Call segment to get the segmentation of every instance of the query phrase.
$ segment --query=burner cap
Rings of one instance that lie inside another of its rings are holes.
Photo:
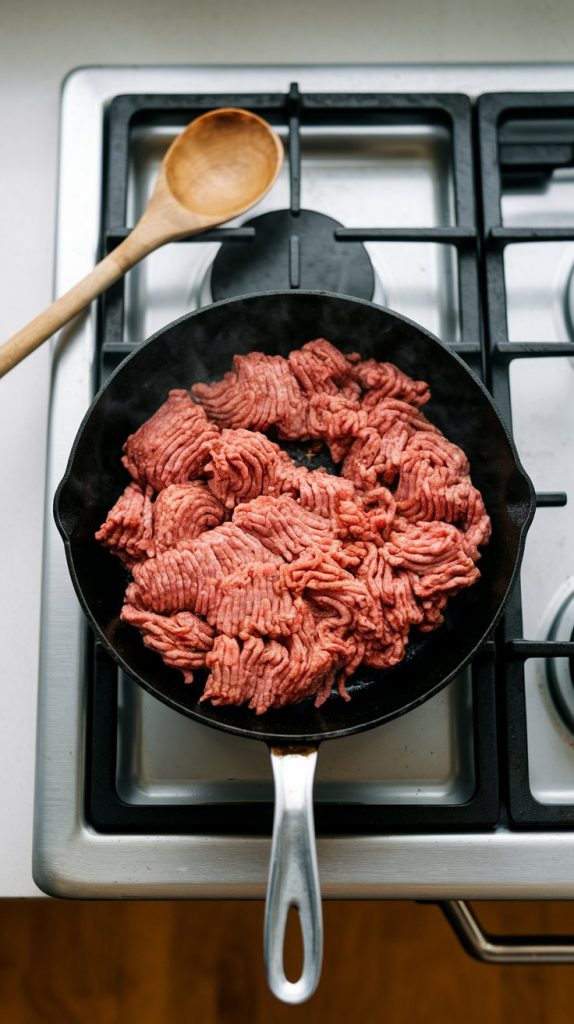
[[[296,215],[287,210],[278,210],[250,219],[244,226],[253,226],[257,233],[252,241],[223,243],[214,260],[211,277],[211,292],[214,301],[254,292],[295,288],[324,290],[360,298],[372,299],[375,286],[374,270],[363,243],[336,241],[334,231],[342,226],[338,221],[317,212],[305,210]]]

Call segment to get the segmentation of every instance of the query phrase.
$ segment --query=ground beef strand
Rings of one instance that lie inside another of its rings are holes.
[[[132,477],[142,485],[148,484],[158,491],[169,484],[185,482],[199,476],[209,458],[209,445],[219,434],[219,428],[209,421],[203,409],[193,401],[186,390],[171,390],[167,399],[157,412],[126,440],[122,462]]]
[[[180,484],[170,484],[159,493],[153,505],[153,519],[155,548],[157,555],[174,547],[180,543],[194,539],[223,522],[227,515],[225,507],[211,492],[204,482],[193,481]]]
[[[132,482],[126,488],[108,514],[104,523],[95,534],[96,540],[106,546],[130,568],[137,562],[155,555],[152,496],[154,490],[149,486],[141,487],[138,483]]]
[[[275,425],[279,425],[284,437],[299,437],[300,413],[303,397],[300,387],[286,360],[279,356],[269,356],[262,353],[254,352],[244,356],[235,356],[233,360],[233,370],[225,374],[222,380],[213,384],[197,384],[192,387],[192,393],[202,404],[209,417],[223,427],[237,427],[260,431],[264,431]]]
[[[279,494],[285,487],[285,480],[293,472],[293,464],[286,454],[263,434],[243,429],[226,429],[210,444],[210,457],[205,467],[208,486],[217,499],[228,509],[233,509],[237,504],[251,500],[265,494]]]
[[[182,611],[170,616],[135,608],[127,603],[122,610],[121,619],[139,629],[145,645],[161,656],[165,664],[182,671],[185,682],[193,682],[193,670],[205,666],[207,653],[213,646],[214,630],[201,618],[188,611]]]

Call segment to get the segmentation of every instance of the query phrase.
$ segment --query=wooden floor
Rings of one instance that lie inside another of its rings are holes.
[[[260,903],[93,903],[48,901],[0,902],[0,1020],[5,1024],[189,1024],[259,1024],[329,1020],[329,1024],[383,1021],[387,1024],[458,1024],[535,1024],[571,1024],[574,1018],[574,967],[488,967],[470,960],[459,948],[437,908],[406,903],[330,903],[324,907],[326,942],[323,976],[319,990],[309,1003],[295,1008],[278,1004],[266,990],[261,957],[262,907]],[[493,930],[574,931],[574,904],[485,904],[478,909],[485,924]],[[287,966],[298,955],[295,945],[288,956]]]

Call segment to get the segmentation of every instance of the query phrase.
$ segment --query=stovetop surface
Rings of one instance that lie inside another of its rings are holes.
[[[574,742],[550,698],[542,659],[526,660],[526,686],[522,674],[525,653],[508,654],[512,695],[523,694],[516,718],[524,725],[518,770],[496,772],[497,748],[507,753],[511,702],[505,708],[499,681],[498,738],[490,729],[494,721],[494,649],[490,646],[479,663],[421,708],[368,734],[323,747],[316,792],[318,804],[335,810],[318,817],[331,835],[340,803],[367,807],[365,830],[380,835],[397,807],[400,830],[421,828],[465,826],[452,811],[468,805],[485,786],[489,798],[470,828],[499,826],[483,849],[507,836],[508,810],[512,825],[553,827],[574,821]],[[447,234],[448,228],[475,228],[474,220],[461,215],[460,187],[453,172],[452,129],[442,118],[404,124],[385,118],[348,117],[317,125],[304,111],[301,117],[301,205],[335,217],[348,228],[384,230],[363,240],[375,269],[375,300],[415,319],[460,351],[476,369],[483,368],[489,340],[500,343],[496,301],[489,303],[485,340],[478,335],[478,290],[475,302],[472,243]],[[114,696],[101,714],[96,682],[90,691],[80,667],[91,642],[67,594],[77,666],[75,695],[66,697],[75,714],[73,745],[76,778],[97,776],[94,820],[79,790],[68,823],[75,822],[75,849],[87,847],[99,863],[99,880],[107,876],[113,857],[105,831],[114,833],[117,853],[123,841],[138,842],[137,832],[158,832],[158,841],[173,841],[170,868],[154,860],[153,879],[133,872],[136,888],[162,884],[178,889],[177,862],[194,838],[168,834],[188,820],[180,811],[209,805],[213,812],[204,839],[231,806],[267,806],[271,795],[268,762],[259,745],[207,730],[160,705],[125,678],[110,681]],[[467,92],[472,95],[535,83],[543,90],[574,84],[552,68],[524,69],[511,76],[503,69],[318,69],[221,69],[93,69],[69,81],[64,99],[62,182],[59,249],[61,285],[71,270],[67,253],[73,245],[73,183],[80,180],[72,162],[71,132],[81,106],[92,108],[91,152],[101,131],[103,111],[133,101],[137,110],[120,163],[126,181],[110,186],[112,160],[106,161],[103,242],[110,249],[142,211],[161,157],[200,95],[228,92],[233,96],[265,92],[272,116],[280,120],[273,100],[297,80],[302,92]],[[573,172],[567,165],[548,178],[503,176],[501,227],[528,231],[493,254],[490,268],[502,260],[508,289],[508,339],[520,349],[526,342],[563,343],[565,355],[514,359],[487,356],[486,374],[505,416],[511,405],[515,440],[538,491],[570,491],[572,471],[566,450],[574,428],[571,395],[569,277],[574,258],[574,236],[543,239],[545,257],[537,259],[528,230],[536,225],[563,230],[572,211]],[[97,332],[87,323],[56,351],[50,483],[55,479],[80,417],[76,417],[100,373],[104,376],[126,351],[174,318],[211,300],[209,270],[220,243],[171,244],[147,259],[102,304]],[[527,546],[522,577],[525,636],[545,638],[544,615],[565,579],[569,508],[539,508]],[[39,874],[55,872],[49,854],[62,844],[63,817],[59,829],[40,820]],[[546,145],[568,144],[568,107],[547,137],[536,110],[528,139]],[[288,207],[294,189],[287,164],[277,186],[252,214]],[[497,641],[500,652],[522,636],[519,594]],[[60,562],[55,573],[48,526],[47,594],[67,589]],[[43,692],[62,693],[62,669],[47,655]],[[504,146],[524,144],[525,117],[523,113],[504,127]],[[40,738],[39,767],[53,731],[46,712]],[[93,751],[98,743],[115,748],[111,766]],[[99,225],[99,200],[94,183],[90,200],[92,221]],[[531,816],[535,804],[560,811],[539,821]],[[437,886],[436,863],[419,872],[431,887]],[[524,817],[517,801],[526,781],[530,800]],[[114,793],[114,812],[105,820],[104,791]],[[43,618],[48,651],[54,631],[49,612]],[[495,875],[485,862],[484,870],[474,865],[476,883],[487,872],[496,887]],[[459,862],[451,881],[459,893],[464,870]],[[137,811],[130,824],[122,825],[121,806]],[[95,334],[103,339],[104,357],[95,358]],[[499,863],[498,885],[509,885],[508,873]],[[421,227],[435,230],[435,237],[415,238]],[[91,732],[89,708],[96,708],[96,733]],[[341,832],[360,833],[360,818]],[[76,394],[70,395],[71,366],[76,372]],[[155,103],[162,116],[145,117]],[[204,863],[197,874],[205,880],[210,870]],[[48,793],[51,781],[44,776],[40,790]],[[502,817],[492,815],[501,795]],[[83,244],[86,263],[96,254]],[[411,805],[416,816],[399,817]],[[287,121],[279,128],[288,142]],[[372,807],[385,810],[373,820]],[[145,811],[135,828],[138,808]]]

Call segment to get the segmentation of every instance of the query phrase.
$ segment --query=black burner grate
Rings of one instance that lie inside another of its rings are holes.
[[[520,180],[539,180],[574,159],[574,94],[487,94],[479,99],[477,110],[482,209],[483,258],[488,342],[486,354],[487,383],[501,412],[511,427],[509,368],[513,359],[574,356],[574,343],[518,342],[508,340],[504,248],[511,243],[523,242],[574,241],[574,226],[555,228],[528,227],[510,228],[502,226],[501,196],[504,177],[520,176]],[[504,796],[508,806],[510,821],[516,827],[572,827],[574,823],[574,805],[540,804],[531,794],[529,777],[524,662],[531,658],[570,657],[574,654],[574,642],[535,642],[523,640],[520,583],[515,586],[497,634],[497,665],[507,752]],[[530,119],[540,119],[550,122],[559,118],[570,120],[572,127],[572,145],[560,143],[540,145],[535,142],[520,141],[512,145],[504,136],[504,127],[511,119],[524,123]],[[537,495],[537,505],[558,507],[566,503],[566,494]]]
[[[473,107],[468,97],[457,95],[302,94],[294,84],[288,94],[169,96],[124,96],[114,99],[107,112],[105,140],[103,251],[108,253],[127,234],[126,217],[130,134],[139,125],[185,125],[195,116],[214,107],[238,106],[250,109],[289,131],[290,219],[300,218],[300,125],[360,124],[365,125],[443,125],[450,131],[456,224],[432,228],[334,227],[334,243],[344,251],[368,241],[441,243],[455,247],[458,267],[460,341],[451,345],[489,385],[504,415],[510,420],[508,369],[511,358],[538,353],[536,346],[508,344],[505,324],[503,246],[521,232],[507,232],[500,224],[500,178],[496,135],[499,112],[522,101],[517,97],[482,97],[478,107],[480,137],[484,231],[477,223],[473,174]],[[520,593],[517,586],[495,641],[487,642],[471,666],[474,732],[475,792],[469,801],[450,805],[316,804],[316,821],[318,834],[489,828],[506,818],[507,795],[512,823],[574,823],[574,808],[542,808],[543,815],[534,816],[527,774],[523,660],[539,652],[522,640]],[[122,802],[116,789],[118,674],[115,664],[96,642],[91,653],[90,708],[88,717],[87,818],[98,830],[117,832],[204,832],[269,834],[273,812],[270,804],[133,805]],[[99,318],[100,380],[104,378],[133,347],[124,341],[125,282],[118,282],[101,301]],[[217,229],[186,240],[181,244],[223,241],[221,261],[230,259],[234,245],[246,252],[258,243],[258,219],[249,226]],[[285,262],[290,287],[307,287],[301,275],[301,249],[288,239]],[[496,733],[502,710],[497,694],[508,694],[505,721],[513,724],[503,733]],[[565,495],[538,495],[538,505],[563,505]],[[482,299],[487,299],[487,337],[482,336]],[[543,106],[545,97],[526,97],[522,106]],[[522,155],[513,150],[504,156],[517,169]],[[499,754],[507,767],[499,775]],[[560,356],[574,347],[559,345]],[[558,348],[544,345],[544,356]],[[484,274],[484,295],[479,289]]]

